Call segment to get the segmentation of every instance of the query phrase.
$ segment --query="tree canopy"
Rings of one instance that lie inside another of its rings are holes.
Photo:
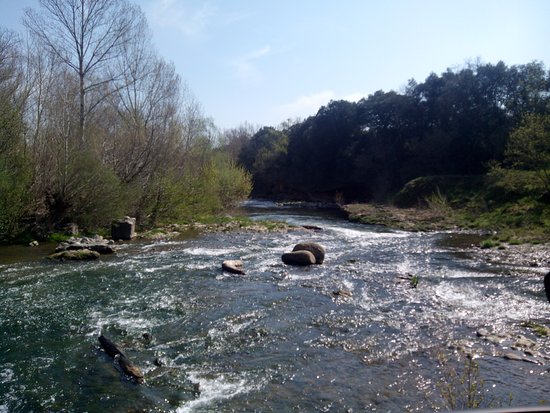
[[[511,154],[515,143],[526,129],[521,129],[510,136],[526,118],[533,130],[535,119],[528,116],[547,116],[550,111],[550,75],[540,61],[509,67],[500,62],[495,65],[487,64],[472,65],[455,71],[449,70],[439,75],[432,73],[421,84],[412,79],[402,93],[379,91],[357,102],[333,101],[319,110],[317,114],[289,127],[266,135],[266,128],[262,129],[243,146],[240,160],[254,176],[254,195],[261,196],[291,197],[332,200],[336,197],[351,201],[385,200],[392,196],[407,182],[417,177],[433,175],[476,175],[486,173],[491,163],[504,161],[506,153]],[[262,164],[261,171],[256,167],[250,153],[257,154]],[[288,137],[288,145],[284,147],[284,136]]]

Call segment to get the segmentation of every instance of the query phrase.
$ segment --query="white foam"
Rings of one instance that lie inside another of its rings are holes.
[[[5,384],[3,383],[8,383],[12,381],[13,381],[14,373],[14,371],[10,368],[4,368],[4,369],[0,371],[0,383]]]
[[[450,307],[448,315],[451,318],[474,320],[486,320],[490,319],[495,321],[524,320],[532,318],[540,314],[541,306],[541,302],[526,300],[525,297],[519,296],[505,290],[500,290],[498,299],[484,295],[483,290],[475,286],[467,285],[455,285],[450,282],[443,282],[435,288],[436,296],[440,302]]]
[[[176,410],[177,413],[184,413],[193,412],[200,408],[211,404],[217,401],[230,399],[240,394],[247,393],[259,387],[259,383],[253,384],[254,382],[243,377],[237,378],[230,377],[225,374],[221,374],[216,377],[199,372],[189,372],[188,376],[192,382],[196,382],[200,383],[200,395],[197,399],[187,402]]]
[[[145,273],[155,273],[153,272],[168,270],[173,268],[177,268],[181,267],[181,264],[179,263],[172,263],[174,264],[169,264],[156,267],[152,267],[144,268],[143,271]]]
[[[124,317],[123,312],[109,315],[104,315],[98,311],[94,311],[90,314],[91,322],[91,331],[87,333],[87,336],[98,336],[106,325],[115,325],[128,331],[141,331],[145,329],[150,329],[163,323],[158,320],[149,318],[149,319],[138,317]]]
[[[227,248],[223,249],[223,248],[218,249],[206,248],[196,247],[198,248],[192,248],[184,249],[182,252],[187,254],[197,256],[195,255],[202,256],[219,256],[226,255],[241,251],[240,249],[236,248]]]

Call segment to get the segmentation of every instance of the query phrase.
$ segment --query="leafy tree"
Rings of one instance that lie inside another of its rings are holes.
[[[355,158],[356,172],[355,184],[363,187],[361,192],[364,196],[382,199],[401,187],[405,182],[415,177],[417,172],[424,169],[423,159],[418,159],[417,152],[424,133],[424,108],[419,104],[414,96],[402,95],[392,92],[379,91],[358,103],[361,122],[361,133],[355,141],[352,152],[356,154]]]
[[[28,212],[30,199],[30,178],[28,160],[25,154],[23,111],[26,95],[23,85],[22,78],[23,73],[20,63],[20,50],[18,38],[14,33],[0,29],[0,242],[16,235],[22,229],[21,222]]]
[[[536,171],[538,177],[545,189],[546,193],[550,193],[550,114],[543,115],[535,114],[527,114],[524,119],[521,125],[511,133],[508,142],[506,152],[506,161],[515,168]]]
[[[216,181],[216,194],[221,206],[230,207],[234,207],[240,201],[247,198],[252,189],[252,178],[243,168],[238,166],[232,158],[230,154],[216,153],[212,160],[212,168],[214,172],[214,176]]]
[[[239,161],[243,167],[253,175],[253,193],[256,195],[271,195],[277,193],[284,193],[285,189],[285,165],[288,143],[288,138],[286,134],[271,127],[264,127],[257,132],[243,147],[239,156]]]

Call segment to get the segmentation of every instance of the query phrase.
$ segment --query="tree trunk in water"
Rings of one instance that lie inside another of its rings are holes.
[[[138,383],[144,383],[144,376],[140,369],[132,364],[122,351],[110,340],[101,334],[98,339],[101,346],[107,354],[117,360],[123,372],[132,378]]]

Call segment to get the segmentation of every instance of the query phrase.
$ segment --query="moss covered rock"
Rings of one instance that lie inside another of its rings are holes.
[[[63,261],[68,260],[77,260],[75,261],[84,260],[93,260],[98,258],[101,256],[98,252],[87,249],[82,249],[78,250],[67,250],[55,253],[48,256],[48,259],[55,260]]]

